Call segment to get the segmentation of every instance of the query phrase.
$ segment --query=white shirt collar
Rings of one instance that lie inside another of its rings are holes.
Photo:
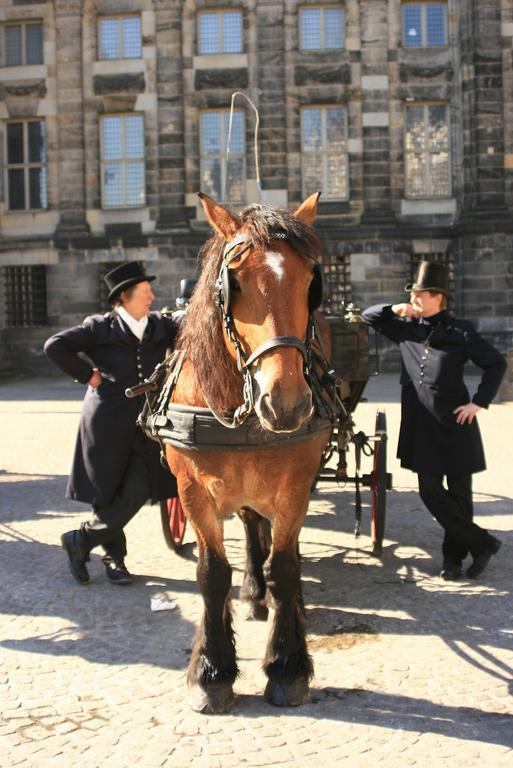
[[[138,321],[125,310],[123,306],[116,307],[116,311],[132,332],[141,342],[148,323],[148,316],[146,315]]]

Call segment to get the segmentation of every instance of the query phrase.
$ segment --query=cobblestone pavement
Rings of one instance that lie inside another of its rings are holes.
[[[139,575],[134,586],[121,589],[106,583],[99,555],[91,556],[91,585],[82,588],[69,577],[59,535],[83,521],[87,508],[63,498],[83,391],[62,379],[29,380],[0,385],[0,577],[1,581],[0,686],[0,752],[4,766],[158,767],[305,766],[316,760],[327,766],[418,766],[457,765],[502,768],[513,765],[512,497],[511,444],[513,403],[497,404],[480,416],[490,470],[475,477],[477,519],[505,542],[479,582],[443,583],[439,578],[441,532],[420,503],[412,474],[399,468],[394,458],[398,424],[398,387],[395,375],[372,379],[356,414],[357,427],[372,435],[377,404],[385,403],[390,441],[389,468],[394,476],[394,489],[388,493],[386,546],[382,563],[369,556],[369,491],[364,491],[364,535],[354,539],[354,489],[326,483],[315,493],[302,535],[303,575],[310,645],[315,664],[311,701],[298,709],[276,710],[263,701],[264,676],[261,670],[267,625],[247,622],[237,595],[243,560],[240,522],[231,520],[226,527],[227,548],[234,568],[236,629],[241,676],[236,685],[237,707],[227,716],[200,716],[188,710],[185,673],[195,627],[201,608],[195,585],[195,550],[189,530],[182,558],[165,548],[157,507],[146,506],[127,528],[130,570]],[[151,594],[167,590],[178,603],[174,611],[150,612]]]

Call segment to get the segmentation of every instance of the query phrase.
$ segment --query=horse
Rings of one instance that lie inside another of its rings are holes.
[[[229,712],[234,703],[233,685],[238,673],[230,601],[232,574],[223,543],[223,521],[236,512],[243,521],[247,536],[248,563],[239,595],[249,603],[251,618],[266,619],[268,598],[274,610],[263,667],[268,679],[263,697],[274,706],[297,706],[307,701],[313,665],[306,643],[298,550],[298,538],[308,506],[311,490],[330,436],[330,424],[326,421],[296,441],[295,437],[311,423],[314,408],[308,374],[313,313],[322,300],[322,273],[320,269],[321,245],[312,225],[316,214],[318,194],[311,195],[293,212],[255,204],[236,215],[203,193],[198,194],[214,233],[200,251],[201,271],[178,341],[183,360],[170,397],[171,407],[208,408],[229,430],[252,414],[262,438],[282,439],[282,443],[257,446],[249,450],[232,450],[228,444],[217,450],[191,450],[167,444],[165,448],[166,461],[177,479],[180,501],[195,533],[198,546],[197,583],[204,602],[204,612],[196,634],[187,675],[192,710],[205,713]],[[267,539],[262,521],[268,521],[272,529],[272,544]]]

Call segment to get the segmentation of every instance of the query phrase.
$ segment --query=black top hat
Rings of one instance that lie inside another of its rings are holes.
[[[418,291],[431,291],[441,293],[447,296],[451,296],[449,285],[450,272],[448,266],[444,264],[426,261],[421,261],[418,266],[417,274],[414,282],[405,286],[405,292]]]
[[[141,282],[147,281],[150,282],[156,279],[156,277],[147,275],[144,271],[142,264],[139,262],[124,262],[104,275],[104,279],[109,289],[108,299],[111,303],[118,297],[121,292]]]

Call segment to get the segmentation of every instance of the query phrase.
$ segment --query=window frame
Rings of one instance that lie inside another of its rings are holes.
[[[142,58],[143,49],[142,30],[142,19],[140,13],[126,13],[122,14],[102,14],[97,16],[96,35],[97,33],[97,61],[118,61],[138,59]],[[105,57],[101,55],[102,51],[101,40],[101,24],[105,21],[115,21],[119,21],[117,38],[118,40],[118,47],[121,55],[117,57]],[[138,19],[139,25],[140,36],[139,34],[140,46],[138,56],[124,56],[125,51],[124,47],[125,39],[122,21],[126,19]]]
[[[42,19],[22,19],[20,20],[12,20],[1,22],[1,36],[0,67],[10,68],[24,66],[39,66],[44,64],[44,24]],[[14,64],[7,63],[6,58],[6,39],[5,30],[10,27],[10,28],[21,27],[21,62]],[[40,27],[41,31],[41,60],[37,62],[27,63],[27,27]]]
[[[33,118],[11,119],[3,121],[4,131],[3,143],[4,147],[4,198],[6,206],[6,212],[11,213],[43,212],[48,210],[48,168],[47,145],[47,132],[46,121],[44,117]],[[31,122],[44,125],[44,161],[32,162],[28,160],[29,143],[28,132],[28,126]],[[23,128],[23,163],[8,163],[8,125],[21,124]],[[33,208],[30,204],[30,171],[34,168],[41,168],[45,170],[44,206]],[[10,208],[10,195],[9,170],[23,169],[24,187],[24,208]]]
[[[333,51],[344,50],[346,46],[346,8],[344,3],[335,3],[329,4],[319,3],[300,6],[298,10],[298,48],[303,53],[323,51]],[[302,44],[302,22],[301,17],[304,11],[312,10],[317,9],[321,12],[320,28],[319,32],[320,36],[320,46],[317,48],[304,48]],[[325,45],[325,11],[330,10],[335,10],[339,8],[341,12],[342,28],[342,45],[339,47],[329,47]]]
[[[146,205],[147,196],[146,189],[146,152],[144,112],[118,112],[104,114],[100,116],[99,130],[100,146],[100,183],[101,205],[102,210],[109,211],[144,208]],[[121,149],[123,154],[119,159],[111,160],[105,160],[104,155],[104,130],[103,125],[106,120],[113,117],[122,118],[122,130],[121,128],[122,144]],[[125,119],[128,117],[139,117],[142,122],[142,139],[143,153],[141,157],[133,158],[126,158],[126,138]],[[105,192],[104,169],[110,165],[121,165],[121,188],[123,200],[120,204],[106,204],[105,199]],[[142,162],[143,166],[143,187],[144,195],[142,202],[132,203],[127,202],[126,167],[131,164],[138,164]]]
[[[431,2],[428,0],[410,0],[407,2],[402,2],[401,15],[401,43],[403,48],[410,50],[416,50],[428,48],[436,48],[440,49],[447,48],[449,43],[449,32],[448,25],[449,21],[448,12],[448,4],[447,0],[440,0],[437,2]],[[444,10],[445,34],[445,41],[441,44],[429,44],[427,37],[427,10],[429,6],[442,6]],[[414,7],[419,7],[421,11],[421,41],[419,45],[408,45],[405,39],[405,32],[404,11],[407,6]]]
[[[0,281],[3,287],[2,295],[4,324],[8,328],[37,327],[46,326],[48,321],[47,290],[47,265],[35,264],[37,265],[5,265],[0,268]]]
[[[242,134],[244,143],[242,152],[235,152],[231,149],[229,154],[227,154],[227,145],[228,135],[224,130],[225,120],[230,114],[230,108],[205,108],[200,111],[199,127],[200,171],[200,188],[202,188],[205,175],[204,168],[204,161],[219,158],[221,172],[220,187],[218,201],[222,203],[242,204],[246,201],[247,193],[246,189],[247,181],[247,156],[246,133],[246,115],[244,109],[234,109],[233,114],[240,114],[242,117]],[[221,149],[219,154],[206,154],[203,150],[203,115],[211,113],[216,113],[221,115],[222,122],[221,145]],[[227,196],[229,191],[227,187],[227,163],[228,157],[231,159],[241,158],[243,162],[243,197],[241,200],[221,199]]]
[[[241,8],[203,8],[197,12],[196,24],[197,38],[197,45],[198,55],[202,56],[215,55],[237,55],[245,52],[244,39],[243,12]],[[225,14],[237,14],[239,18],[240,40],[240,49],[237,51],[224,51],[224,39],[222,19]],[[206,52],[202,50],[201,18],[208,14],[217,16],[217,50]]]
[[[450,102],[441,100],[434,100],[430,101],[424,101],[408,102],[405,104],[404,121],[404,187],[405,199],[413,201],[428,200],[444,200],[452,198],[452,189],[453,185],[452,172],[451,118],[450,109]],[[424,135],[426,135],[429,127],[428,111],[429,107],[436,106],[444,106],[446,110],[447,132],[447,145],[446,149],[448,156],[448,188],[447,193],[437,195],[433,193],[433,180],[431,170],[431,155],[435,153],[426,147],[427,158],[426,169],[424,181],[425,182],[424,193],[419,195],[413,195],[408,192],[408,156],[416,153],[410,152],[407,147],[407,137],[408,133],[407,122],[407,110],[419,106],[423,106]],[[425,187],[429,188],[427,193]]]
[[[303,199],[315,190],[307,190],[305,187],[304,161],[305,155],[320,155],[322,158],[322,180],[321,189],[324,202],[347,202],[350,198],[350,188],[348,138],[348,122],[349,112],[347,106],[338,104],[306,104],[301,109],[300,124],[301,168],[301,187]],[[331,154],[337,155],[338,151],[329,152],[331,144],[327,141],[327,111],[330,109],[339,109],[344,115],[344,133],[345,151],[344,155],[345,165],[345,195],[334,197],[328,196],[327,192],[328,186],[326,182],[329,174],[328,161]],[[319,151],[304,150],[304,115],[307,110],[321,110],[322,140],[323,148]]]

